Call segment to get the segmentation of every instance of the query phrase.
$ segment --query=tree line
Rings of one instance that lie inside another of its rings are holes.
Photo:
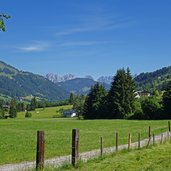
[[[113,81],[110,90],[107,92],[104,87],[104,86],[98,83],[91,87],[90,93],[86,96],[84,104],[82,105],[82,109],[81,114],[84,119],[170,119],[171,117],[171,81],[167,86],[166,90],[164,92],[156,90],[148,97],[136,98],[135,95],[137,85],[134,81],[133,77],[132,77],[129,69],[125,70],[124,68],[118,70],[116,74],[113,78]]]
[[[4,119],[8,117],[12,118],[16,118],[17,117],[17,113],[20,112],[24,111],[26,112],[25,115],[27,117],[31,117],[30,111],[34,111],[37,108],[43,108],[43,109],[47,107],[54,107],[59,106],[68,105],[70,104],[69,99],[65,99],[67,100],[57,102],[43,101],[38,100],[38,98],[37,97],[33,97],[30,101],[31,102],[25,102],[19,101],[14,98],[13,98],[9,101],[10,100],[6,101],[2,99],[0,99],[0,119]]]
[[[37,108],[54,107],[54,106],[69,105],[69,104],[73,105],[73,109],[76,111],[78,118],[91,119],[150,119],[148,120],[155,119],[171,119],[171,82],[167,84],[167,88],[164,92],[156,90],[148,97],[135,98],[135,93],[137,89],[137,86],[133,78],[129,69],[122,68],[117,71],[115,76],[113,77],[113,81],[110,89],[108,92],[102,84],[97,83],[93,86],[91,88],[87,96],[81,95],[75,95],[71,93],[69,98],[64,101],[57,102],[41,101],[34,96],[29,103],[21,102],[13,98],[12,100],[7,102],[0,100],[0,118],[5,118],[5,115],[7,112],[9,117],[14,118],[17,116],[17,112],[22,111],[33,111]],[[5,105],[10,107],[8,109],[3,107]]]
[[[104,86],[98,83],[93,86],[90,91],[85,100],[85,102],[83,110],[83,117],[86,119],[116,119],[127,118],[131,115],[134,110],[135,94],[135,84],[132,78],[129,68],[127,70],[123,69],[119,69],[113,79],[113,81],[110,89],[108,93],[105,89]]]

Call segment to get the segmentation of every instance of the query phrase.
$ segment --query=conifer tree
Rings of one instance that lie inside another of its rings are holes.
[[[30,104],[30,110],[35,110],[37,107],[37,102],[36,97],[33,97]]]
[[[108,117],[111,118],[120,118],[118,119],[126,118],[128,117],[130,113],[132,113],[134,109],[135,95],[134,93],[135,89],[135,84],[130,73],[130,71],[128,68],[126,72],[125,69],[119,69],[114,77],[111,88],[108,95]]]
[[[171,82],[169,82],[169,83],[166,90],[163,95],[163,102],[164,116],[165,114],[164,118],[169,119],[171,118]]]
[[[85,102],[84,107],[83,117],[86,119],[96,119],[105,118],[104,113],[106,111],[103,110],[105,105],[105,100],[107,92],[106,91],[104,87],[105,86],[103,86],[98,83],[93,86],[92,86],[90,91],[86,98]]]
[[[17,115],[17,104],[15,99],[12,99],[10,103],[10,108],[9,113],[11,118],[15,118]]]
[[[70,95],[69,99],[69,103],[72,104],[74,103],[74,97],[75,99],[74,95],[75,94],[71,92]]]

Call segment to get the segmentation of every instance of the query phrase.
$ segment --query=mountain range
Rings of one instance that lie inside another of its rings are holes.
[[[68,92],[73,92],[75,94],[81,94],[85,95],[88,94],[89,90],[90,90],[91,86],[95,85],[98,82],[93,80],[94,79],[86,78],[74,78],[76,79],[68,80],[64,82],[57,83],[57,85],[61,87]],[[100,83],[104,85],[107,90],[111,89],[110,88],[110,84],[102,83]]]
[[[58,74],[48,73],[50,74],[46,74],[45,78],[46,78],[51,81],[55,83],[63,82],[74,79],[76,77],[72,74],[67,74],[63,76],[59,76]]]
[[[51,81],[55,83],[66,82],[64,81],[73,80],[76,78],[73,74],[67,74],[63,76],[58,75],[58,74],[49,73],[45,75],[45,79],[46,78]],[[98,82],[108,84],[110,85],[113,80],[113,76],[102,76],[98,78],[97,81]],[[90,75],[88,75],[83,78],[91,80],[95,81],[94,80],[94,78]]]
[[[87,76],[83,78],[76,78],[73,74],[69,74],[62,76],[57,75],[53,74],[48,74],[44,76],[39,75],[28,72],[21,71],[1,61],[0,62],[0,96],[5,98],[10,97],[14,97],[20,99],[29,99],[29,97],[35,96],[41,99],[45,99],[51,101],[58,101],[63,100],[69,97],[70,92],[77,94],[82,94],[86,95],[90,89],[95,83],[99,82],[105,86],[107,90],[109,90],[113,77],[111,76],[102,76],[96,81],[91,76]],[[171,81],[171,66],[169,67],[165,67],[161,69],[157,70],[153,72],[142,73],[134,77],[134,79],[137,85],[137,90],[144,90],[153,91],[156,89],[164,90],[168,82]]]

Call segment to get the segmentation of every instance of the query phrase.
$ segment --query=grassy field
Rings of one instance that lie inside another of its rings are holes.
[[[101,158],[91,160],[86,163],[79,163],[77,167],[75,168],[74,168],[70,165],[64,165],[63,167],[59,168],[45,168],[45,170],[43,171],[68,171],[66,170],[75,171],[171,171],[171,145],[170,143],[166,143],[166,144],[154,146],[149,148],[145,148],[138,150],[134,150],[129,152],[125,151],[119,152],[117,154],[113,154],[105,157],[101,159]]]
[[[104,147],[115,146],[115,132],[118,131],[119,133],[119,144],[125,144],[127,141],[127,137],[128,133],[132,133],[133,141],[137,141],[137,134],[141,133],[142,138],[148,137],[148,127],[150,124],[152,131],[156,134],[167,130],[167,121],[141,121],[119,120],[83,120],[71,119],[51,118],[47,118],[53,116],[56,109],[50,108],[46,109],[40,113],[33,113],[33,118],[27,118],[29,119],[22,118],[22,113],[20,113],[18,119],[14,119],[0,120],[0,135],[1,139],[0,144],[0,164],[11,163],[35,160],[36,142],[36,134],[37,130],[44,130],[45,132],[46,143],[45,146],[45,159],[50,158],[55,156],[59,156],[66,155],[71,153],[71,131],[74,127],[80,129],[80,152],[86,151],[99,148],[99,139],[102,135],[104,139]],[[52,113],[49,111],[53,111]]]
[[[40,119],[45,118],[49,118],[60,117],[60,115],[59,110],[62,109],[67,110],[65,109],[70,109],[73,107],[70,105],[65,105],[67,106],[52,107],[47,108],[43,109],[44,108],[39,108],[34,111],[31,111],[32,115],[32,118],[42,118]],[[20,112],[17,114],[17,118],[25,118],[25,112]]]

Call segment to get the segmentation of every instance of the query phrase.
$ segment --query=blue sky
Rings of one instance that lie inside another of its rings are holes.
[[[6,0],[1,2],[0,11],[11,15],[11,19],[6,22],[7,32],[0,32],[0,60],[1,60],[22,70],[44,75],[47,73],[54,73],[62,75],[69,73],[79,76],[92,75],[95,79],[102,75],[114,75],[117,69],[124,67],[130,67],[132,74],[136,74],[143,72],[152,71],[162,67],[171,65],[171,1],[169,0],[92,0],[88,0],[84,1],[80,0],[16,0],[14,1]]]

